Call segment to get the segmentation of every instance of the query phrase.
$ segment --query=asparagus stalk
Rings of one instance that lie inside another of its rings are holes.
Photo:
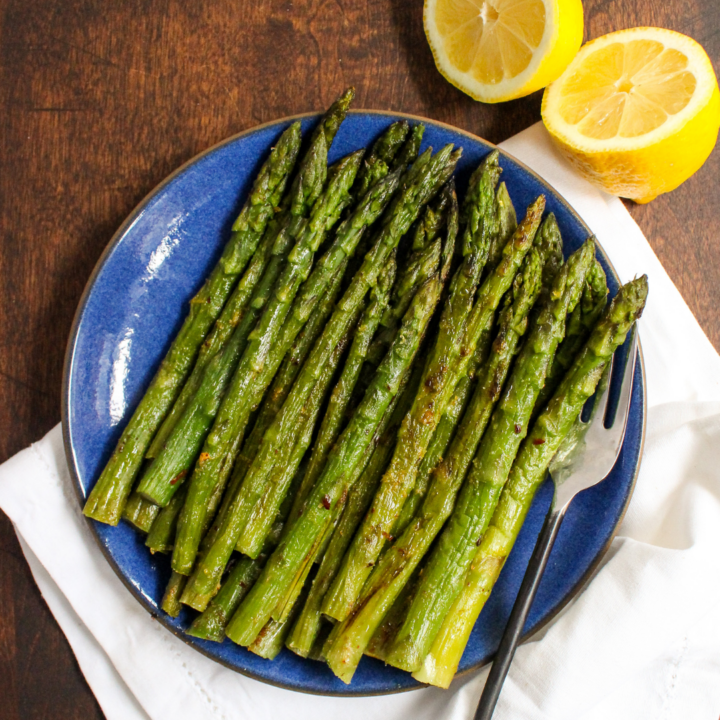
[[[448,687],[455,673],[471,631],[508,557],[538,488],[543,482],[550,462],[580,414],[586,401],[594,392],[607,364],[615,351],[624,341],[632,325],[641,315],[647,296],[647,278],[644,276],[623,286],[593,330],[587,342],[528,435],[523,442],[490,523],[476,551],[461,591],[443,622],[421,669],[414,674],[415,678],[441,687]]]
[[[298,474],[293,481],[293,488],[282,505],[270,534],[267,539],[262,553],[257,560],[241,556],[226,577],[219,592],[212,600],[204,612],[195,618],[187,633],[193,636],[222,643],[225,637],[225,628],[229,620],[259,575],[267,557],[276,546],[279,540],[290,509],[290,500],[302,474]]]
[[[279,411],[296,376],[298,371],[324,324],[327,316],[316,313],[308,323],[308,327],[301,334],[302,343],[296,342],[297,348],[285,360],[269,392],[269,398],[264,402],[248,442],[247,453],[244,445],[238,460],[242,459],[247,466],[253,461],[262,437]],[[407,137],[410,129],[406,121],[399,121],[391,125],[376,141],[363,161],[351,191],[352,196],[363,199],[370,187],[375,187],[388,175],[388,167]],[[383,186],[379,186],[376,193],[384,193]],[[334,284],[331,292],[336,292]],[[367,199],[363,205],[367,207]],[[370,196],[372,202],[374,196]]]
[[[136,491],[140,496],[164,508],[183,484],[199,452],[216,415],[238,362],[247,346],[249,335],[270,298],[286,259],[286,252],[277,252],[270,261],[261,280],[254,289],[249,310],[235,329],[222,351],[209,362],[204,371],[199,386],[175,424],[156,457],[141,478]]]
[[[452,147],[448,146],[431,159],[429,151],[419,158],[408,173],[412,179],[395,199],[387,211],[376,241],[337,307],[306,364],[308,374],[324,363],[339,340],[356,321],[368,289],[376,284],[378,275],[400,238],[415,219],[421,208],[439,189],[452,173],[460,154],[452,151]],[[217,590],[220,577],[243,528],[243,516],[236,517],[231,507],[214,542],[195,571],[183,595],[183,601],[202,611]],[[297,382],[303,381],[304,369]]]
[[[439,422],[432,440],[420,466],[414,487],[403,507],[398,520],[396,530],[397,534],[402,532],[416,512],[422,502],[428,487],[432,473],[445,455],[460,420],[464,413],[473,390],[476,371],[485,359],[487,343],[480,343],[464,375],[459,379],[452,398]],[[515,210],[504,183],[500,183],[496,192],[496,200],[499,230],[491,240],[486,267],[487,275],[500,263],[503,249],[517,228],[517,223]],[[538,233],[534,243],[538,245]],[[541,258],[544,262],[544,255],[541,251]]]
[[[135,492],[130,494],[122,513],[122,517],[133,525],[137,529],[142,532],[148,533],[152,525],[160,510],[159,506],[146,500]]]
[[[369,190],[354,212],[341,226],[333,243],[320,261],[301,291],[288,320],[282,330],[280,340],[270,353],[267,365],[270,369],[276,362],[275,357],[281,358],[285,347],[292,341],[313,309],[325,294],[333,273],[337,273],[347,262],[364,231],[380,214],[394,193],[399,181],[399,171],[388,176]],[[266,479],[272,466],[268,460],[261,466],[262,457],[255,462],[255,456],[263,447],[266,458],[276,426],[281,428],[283,422],[288,422],[297,431],[302,426],[293,422],[291,413],[299,411],[317,380],[317,373],[309,372],[301,376],[294,389],[283,404],[293,408],[283,412],[283,417],[275,417],[266,430],[262,428],[248,439],[248,456],[253,455],[251,466],[260,465]],[[177,571],[190,573],[199,544],[204,517],[197,517],[198,511],[193,510],[194,515],[187,531],[180,534],[173,555],[173,565]],[[237,488],[227,501],[227,508],[240,506],[244,499],[239,494],[246,481],[244,476],[237,479]],[[268,528],[278,507],[269,509],[265,518],[264,533]],[[264,538],[258,537],[251,556],[256,556]],[[244,472],[247,465],[243,460],[237,473]],[[213,536],[218,534],[223,525],[219,524],[213,531]],[[259,386],[263,390],[266,382],[261,375]],[[188,507],[204,509],[202,505],[194,503]],[[315,367],[318,372],[324,363],[316,363]],[[250,478],[248,488],[253,487],[250,483],[259,481]],[[257,449],[253,448],[253,443],[259,441]],[[183,517],[192,511],[183,510]],[[181,519],[180,530],[185,529]],[[257,422],[263,423],[262,416]],[[265,373],[270,376],[267,367]],[[279,502],[278,496],[272,496]]]
[[[192,547],[188,556],[176,557],[186,549],[188,536],[199,542],[199,535],[205,525],[210,498],[216,493],[222,492],[229,472],[226,453],[228,445],[234,447],[237,443],[230,431],[238,433],[246,420],[250,409],[241,391],[259,375],[269,353],[269,345],[277,335],[280,326],[284,321],[300,284],[309,272],[313,254],[347,202],[347,191],[353,180],[361,158],[358,152],[340,162],[329,180],[327,190],[316,202],[310,219],[287,260],[287,264],[274,288],[260,320],[249,336],[249,342],[232,379],[228,371],[224,376],[224,381],[214,396],[216,402],[203,404],[196,415],[205,421],[195,437],[201,441],[214,418],[215,423],[196,465],[190,484],[186,505],[180,518],[178,539],[174,553],[173,566],[176,571],[189,574],[198,544]],[[175,446],[179,451],[171,457],[171,461],[177,461],[171,472],[167,472],[168,461],[161,463],[168,455],[170,442],[141,483],[138,489],[143,495],[159,498],[170,494],[170,486],[166,478],[176,478],[175,471],[184,472],[182,465],[192,459],[197,446],[192,448],[179,439]],[[171,435],[171,440],[179,437],[180,423]],[[220,404],[221,394],[229,382],[230,387]]]
[[[265,433],[272,424],[284,403],[304,362],[334,309],[348,262],[346,258],[342,263],[315,312],[310,318],[283,362],[259,410],[251,433],[245,441],[237,458],[228,490],[223,501],[223,507],[220,512],[224,514],[230,502],[235,495],[258,451]]]
[[[410,128],[406,121],[398,121],[390,126],[375,142],[364,160],[353,187],[352,191],[355,196],[363,196],[369,188],[387,174],[389,167],[405,142],[409,133]],[[404,164],[409,164],[410,160]]]
[[[258,283],[269,275],[265,274],[271,259],[275,259],[272,250],[279,234],[287,229],[290,220],[289,213],[285,212],[270,221],[263,237],[250,263],[201,348],[192,371],[175,402],[155,435],[146,455],[148,459],[155,459],[165,446],[168,438],[202,383],[205,369],[215,356],[223,351],[241,322],[251,330],[262,307],[258,302],[255,293]],[[279,266],[273,271],[279,273]],[[248,318],[248,313],[254,317]]]
[[[165,591],[161,604],[161,609],[166,613],[172,617],[177,617],[182,609],[180,602],[180,597],[187,580],[185,576],[179,574],[173,571]]]
[[[175,539],[178,517],[185,501],[187,490],[187,485],[184,485],[173,497],[165,508],[162,508],[154,521],[146,539],[146,545],[152,554],[157,552],[168,553],[172,551]]]
[[[491,240],[486,267],[488,272],[494,268],[500,260],[502,256],[502,251],[505,244],[515,231],[517,227],[517,220],[516,213],[505,183],[501,182],[498,186],[495,198],[495,206],[498,231]]]
[[[567,314],[573,310],[580,298],[587,273],[594,259],[594,244],[591,238],[570,258],[556,276],[547,300],[535,320],[530,334],[518,357],[511,377],[494,412],[449,520],[428,562],[416,597],[388,657],[393,664],[412,671],[417,670],[428,651],[444,617],[461,588],[463,578],[472,559],[478,539],[482,537],[499,497],[520,444],[527,433],[531,412],[544,381],[558,345],[563,338]]]
[[[326,654],[329,665],[345,682],[349,682],[366,647],[409,580],[452,511],[461,483],[490,418],[492,410],[499,397],[510,367],[528,323],[528,314],[540,292],[542,261],[537,250],[531,249],[513,283],[512,302],[502,312],[497,335],[489,359],[481,371],[477,387],[449,453],[438,469],[421,509],[397,541],[388,548],[364,587],[355,612],[345,622],[338,624],[331,634]],[[395,665],[392,652],[384,659]]]
[[[199,347],[222,309],[237,278],[243,271],[253,254],[282,194],[298,153],[300,141],[300,124],[294,124],[284,132],[256,179],[248,199],[233,226],[233,231],[218,263],[206,282],[190,304],[190,312],[159,368],[153,380],[122,434],[113,454],[88,497],[83,511],[89,518],[114,525],[119,522],[123,508],[153,435],[171,406],[184,380],[191,368]]]
[[[308,591],[308,587],[303,587],[299,596],[300,602],[294,603],[288,615],[285,619],[281,620],[270,619],[262,629],[252,644],[248,645],[248,650],[264,658],[272,660],[279,654],[285,644],[286,639],[292,627],[296,617],[304,601]]]
[[[405,414],[409,410],[421,378],[418,365],[413,371],[414,376],[398,396],[395,406],[388,409],[376,435],[378,439],[366,464],[360,462],[356,468],[357,479],[353,480],[349,496],[339,515],[339,521],[333,530],[326,549],[321,548],[317,555],[322,558],[318,571],[302,610],[294,625],[287,643],[289,649],[305,658],[309,656],[321,632],[322,622],[321,604],[324,595],[338,570],[346,549],[371,500],[389,461],[394,447],[398,428]]]
[[[448,184],[436,201],[427,206],[416,230],[413,242],[413,252],[395,284],[393,292],[394,298],[393,306],[388,308],[388,297],[376,298],[366,312],[367,319],[360,322],[353,347],[344,367],[342,376],[332,395],[307,471],[293,505],[290,517],[291,522],[300,514],[307,496],[323,468],[329,451],[342,430],[342,423],[357,388],[361,370],[372,373],[379,363],[397,331],[397,324],[406,311],[417,289],[430,277],[437,272],[440,260],[444,253],[441,240],[438,235],[445,221],[444,212],[448,204],[455,200],[454,186]],[[368,345],[379,323],[385,326],[382,337],[373,340],[373,346]],[[386,282],[388,293],[392,288]],[[376,292],[382,289],[379,282]]]
[[[225,628],[231,616],[260,574],[261,570],[261,562],[243,556],[234,566],[223,583],[221,589],[204,612],[196,618],[186,632],[188,635],[217,642],[223,642],[225,635]]]
[[[589,272],[580,302],[573,312],[568,316],[565,338],[558,348],[547,377],[545,385],[541,391],[535,406],[536,415],[542,411],[577,355],[582,348],[606,307],[608,291],[605,274],[599,262],[595,260]]]
[[[323,602],[323,612],[331,618],[342,620],[348,617],[386,541],[398,532],[398,523],[404,504],[415,483],[419,468],[442,414],[449,403],[458,382],[464,373],[470,355],[475,351],[479,334],[474,317],[473,298],[482,267],[482,258],[487,252],[489,237],[481,235],[482,241],[473,240],[479,228],[489,225],[482,220],[483,213],[466,210],[465,261],[456,274],[442,316],[438,338],[426,366],[425,377],[411,410],[401,426],[392,462],[381,483],[380,488],[365,518],[344,559],[342,568],[335,579]],[[472,203],[486,208],[494,202],[494,186],[499,170],[495,164],[497,158],[491,155],[482,168],[477,185],[477,195],[485,201]],[[494,299],[484,326],[489,326],[497,304],[512,280],[512,275],[503,279],[501,290]],[[523,245],[519,260],[524,255],[538,224],[533,221],[529,224],[532,234]],[[473,242],[478,243],[479,251],[472,251]]]
[[[354,334],[354,339],[339,380],[332,392],[308,466],[297,494],[294,499],[290,515],[290,523],[299,516],[305,500],[323,469],[328,453],[340,434],[342,423],[351,397],[354,390],[371,341],[376,331],[382,316],[389,303],[389,299],[395,277],[395,262],[393,258],[371,292],[371,299],[360,320]]]
[[[333,518],[332,510],[350,490],[349,475],[365,453],[389,405],[400,389],[404,378],[415,357],[422,338],[439,300],[442,288],[441,280],[437,277],[429,280],[416,294],[400,329],[386,357],[378,368],[375,379],[334,448],[310,496],[307,509],[297,520],[271,556],[260,577],[229,623],[226,633],[236,643],[247,646],[252,643],[271,615],[279,600],[320,537],[329,527]]]
[[[244,532],[238,543],[249,557],[256,557],[260,551],[279,507],[286,495],[289,484],[311,442],[323,401],[353,332],[351,328],[324,364],[316,369],[316,379],[299,412],[285,413],[286,409],[294,410],[294,387],[290,397],[268,435],[274,430],[278,430],[278,436],[287,439],[282,442],[278,441],[275,446],[280,454],[269,475],[265,479],[262,488],[251,487],[252,475],[248,476],[239,497],[243,498],[254,491],[252,506]],[[390,262],[386,270],[392,279],[394,275],[394,262]],[[304,385],[300,382],[295,388],[302,390]]]

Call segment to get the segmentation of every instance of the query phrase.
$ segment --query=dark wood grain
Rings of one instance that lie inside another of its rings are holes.
[[[129,0],[113,4],[99,0],[0,0],[0,348],[0,462],[37,439],[59,421],[62,358],[75,307],[91,270],[116,227],[145,194],[177,166],[228,135],[281,116],[324,108],[347,84],[357,87],[356,107],[406,111],[448,122],[497,143],[539,120],[540,94],[499,106],[480,106],[445,82],[436,71],[423,34],[420,2],[408,0]],[[103,717],[62,634],[39,595],[7,518],[0,516],[0,717],[9,719]],[[628,207],[715,346],[720,348],[720,269],[716,250],[720,229],[720,153],[716,150],[704,167],[680,189],[645,206]],[[717,70],[720,59],[720,15],[714,0],[585,0],[587,38],[639,24],[669,27],[693,36],[704,45]]]

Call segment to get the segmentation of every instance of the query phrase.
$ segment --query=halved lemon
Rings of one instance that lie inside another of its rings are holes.
[[[585,45],[560,78],[546,89],[542,105],[543,121],[562,153],[589,180],[610,193],[645,203],[677,187],[701,167],[715,145],[720,127],[720,95],[712,65],[702,47],[692,39],[674,31],[655,28],[635,28],[605,35]]]
[[[448,81],[477,100],[488,103],[495,103],[525,96],[544,87],[560,76],[580,48],[583,34],[583,10],[581,0],[425,0],[424,9],[425,31],[438,68]]]

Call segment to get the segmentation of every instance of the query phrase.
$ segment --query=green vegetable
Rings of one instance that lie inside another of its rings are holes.
[[[542,261],[538,252],[532,248],[513,283],[512,302],[502,311],[497,335],[489,359],[480,372],[477,386],[449,452],[435,474],[422,506],[398,540],[386,550],[363,589],[355,612],[344,622],[337,625],[330,636],[326,655],[330,668],[348,683],[366,647],[408,582],[453,509],[459,489],[497,401],[528,323],[528,315],[538,296],[541,285]],[[397,664],[393,652],[384,651],[386,663]]]
[[[311,493],[306,511],[298,518],[272,555],[258,580],[228,625],[227,634],[233,641],[246,646],[251,644],[270,617],[275,607],[317,541],[329,527],[333,518],[332,510],[350,490],[348,477],[365,453],[388,407],[401,388],[403,379],[412,363],[440,297],[442,284],[437,277],[429,280],[416,294],[396,338],[387,355],[379,367],[374,380],[330,455],[323,472]]]
[[[118,524],[124,506],[154,433],[171,407],[194,361],[199,348],[230,294],[236,280],[250,260],[281,197],[298,153],[300,142],[300,128],[297,122],[284,132],[256,179],[248,199],[233,226],[233,231],[218,263],[203,287],[190,303],[190,312],[159,368],[149,387],[123,432],[114,452],[87,499],[83,512],[90,518],[113,525]]]
[[[592,396],[608,362],[617,348],[622,344],[633,323],[641,316],[648,292],[647,277],[643,276],[623,286],[593,330],[584,348],[577,357],[547,406],[522,444],[489,525],[474,555],[461,591],[445,618],[421,669],[413,675],[419,680],[447,688],[455,673],[472,628],[494,585],[519,533],[536,491],[545,478],[550,462],[580,414],[587,399]]]
[[[594,259],[594,243],[589,239],[567,262],[557,274],[544,305],[536,317],[528,337],[515,362],[512,374],[495,409],[452,513],[428,561],[415,600],[388,656],[389,661],[408,670],[417,670],[430,647],[442,620],[461,588],[463,579],[474,554],[477,542],[487,527],[520,444],[527,432],[533,406],[543,384],[557,347],[564,334],[566,316],[578,303],[588,271]]]
[[[357,319],[368,289],[376,284],[379,273],[401,237],[417,216],[421,208],[439,189],[451,174],[459,157],[450,146],[431,158],[429,152],[416,161],[411,170],[405,174],[411,177],[410,183],[405,178],[404,187],[387,210],[376,240],[337,307],[306,364],[311,374],[313,368],[323,364],[335,346]],[[198,565],[183,595],[183,601],[202,611],[219,586],[219,579],[243,528],[242,517],[236,518],[230,508],[214,542]],[[303,381],[304,370],[296,384]]]

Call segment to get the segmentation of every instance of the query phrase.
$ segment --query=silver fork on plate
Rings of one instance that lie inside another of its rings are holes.
[[[616,411],[613,418],[608,418],[607,413],[615,355],[597,391],[590,421],[584,422],[580,418],[549,467],[555,486],[554,498],[539,536],[476,711],[475,720],[490,720],[499,696],[554,543],[566,512],[576,494],[602,481],[611,471],[619,455],[624,439],[631,398],[637,351],[637,331],[634,327],[621,383]]]

